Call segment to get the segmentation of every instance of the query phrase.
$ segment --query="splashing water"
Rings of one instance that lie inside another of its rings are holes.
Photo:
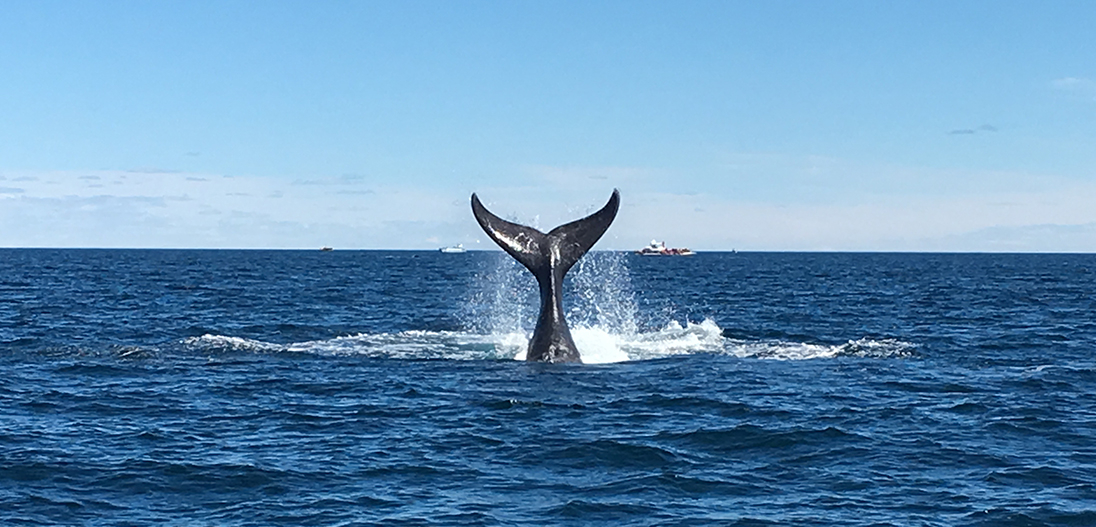
[[[571,304],[566,316],[573,328],[599,328],[616,335],[634,335],[637,331],[637,308],[624,253],[600,251],[588,253],[570,272],[564,301]]]
[[[459,317],[463,325],[470,331],[495,335],[524,335],[524,321],[535,320],[538,308],[536,300],[538,293],[535,280],[529,274],[517,261],[500,252],[485,264],[485,269],[477,274],[467,302],[463,306]]]
[[[586,254],[568,274],[564,287],[564,301],[572,336],[585,364],[599,364],[654,359],[677,355],[699,353],[725,354],[745,358],[785,360],[825,359],[851,356],[877,358],[916,356],[916,345],[893,339],[859,339],[836,345],[816,344],[778,340],[741,340],[724,337],[722,328],[713,320],[677,322],[671,313],[660,313],[670,320],[655,329],[639,330],[639,313],[625,253],[599,251]],[[525,268],[500,251],[495,258],[484,259],[458,315],[464,329],[459,331],[428,331],[416,330],[388,333],[351,335],[325,340],[278,344],[231,336],[207,335],[185,339],[184,346],[204,352],[240,351],[254,353],[307,353],[323,355],[355,355],[406,359],[523,360],[539,308],[539,294],[535,280]]]
[[[656,359],[677,355],[704,353],[731,355],[746,359],[790,360],[833,359],[842,357],[887,358],[903,358],[917,356],[917,345],[894,339],[859,339],[836,345],[828,345],[783,341],[744,341],[724,338],[718,325],[709,319],[699,323],[688,322],[683,326],[675,321],[660,330],[630,335],[617,335],[600,328],[577,328],[572,332],[585,364],[597,364]],[[260,354],[281,353],[301,353],[336,356],[358,356],[403,359],[493,360],[524,360],[528,337],[526,333],[489,334],[459,331],[429,331],[413,330],[394,333],[360,334],[322,340],[280,344],[245,338],[209,334],[182,340],[183,347],[205,354],[239,352]],[[134,350],[118,350],[121,357],[131,355]],[[137,350],[153,353],[157,350]]]
[[[572,336],[585,363],[606,363],[630,360],[622,345],[636,335],[636,307],[624,254],[618,252],[598,251],[586,254],[568,274],[564,286],[564,302]],[[490,269],[480,275],[478,286],[467,305],[478,307],[470,309],[464,323],[472,330],[485,331],[498,338],[497,350],[501,353],[513,352],[514,359],[524,360],[528,340],[539,309],[538,294],[535,279],[519,264],[508,258],[498,258]]]
[[[778,341],[737,341],[724,338],[722,329],[710,318],[697,323],[686,321],[684,326],[673,318],[658,330],[641,332],[637,322],[639,316],[624,252],[596,251],[586,254],[568,274],[564,289],[564,300],[572,335],[584,363],[595,364],[651,359],[689,353],[723,353],[750,358],[793,359],[832,358],[842,356],[860,356],[883,357],[913,355],[916,346],[902,341],[861,339],[840,345],[823,345]],[[487,272],[483,273],[468,305],[479,305],[474,318],[465,320],[470,330],[486,333],[485,337],[494,341],[496,354],[524,361],[528,342],[537,315],[538,295],[535,279],[513,259],[500,257]]]

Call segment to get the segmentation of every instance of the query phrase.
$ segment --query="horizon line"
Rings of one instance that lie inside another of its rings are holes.
[[[302,252],[420,252],[430,253],[439,252],[441,249],[386,248],[333,248],[325,246],[318,248],[252,247],[92,247],[70,246],[0,246],[0,251],[9,250],[99,250],[108,251],[112,250],[123,251],[269,251]],[[1073,251],[933,251],[901,250],[754,250],[723,249],[719,250],[693,250],[697,254],[874,254],[974,255],[978,254],[995,255],[1096,255],[1096,251],[1083,252]],[[503,253],[501,249],[466,248],[466,253]],[[588,252],[612,252],[630,254],[636,254],[636,250],[604,249],[594,249]]]

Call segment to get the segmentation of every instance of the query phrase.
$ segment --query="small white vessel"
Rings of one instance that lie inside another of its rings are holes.
[[[656,240],[652,240],[648,246],[636,251],[636,254],[647,256],[691,256],[697,253],[687,248],[667,248],[664,242],[660,242]]]
[[[444,247],[439,249],[440,253],[451,254],[464,253],[468,251],[461,244],[456,244],[458,245]]]

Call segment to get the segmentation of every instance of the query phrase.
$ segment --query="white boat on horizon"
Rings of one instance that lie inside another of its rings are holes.
[[[461,245],[463,244],[458,244],[454,246],[449,246],[440,248],[439,251],[446,254],[455,254],[464,253],[468,251]]]
[[[667,248],[664,242],[660,242],[656,240],[652,240],[649,245],[639,250],[635,251],[636,254],[647,256],[694,256],[696,253],[688,248]]]

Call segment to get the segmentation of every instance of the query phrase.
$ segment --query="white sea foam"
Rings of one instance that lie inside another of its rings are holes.
[[[623,339],[619,336],[610,333],[601,328],[578,327],[572,330],[572,337],[585,364],[601,364],[621,362],[630,360],[629,355],[622,349]],[[520,349],[514,356],[514,360],[526,360],[526,353],[527,339],[522,339],[519,344]]]
[[[913,344],[893,339],[876,340],[863,338],[835,345],[777,340],[743,340],[726,338],[718,324],[709,318],[699,322],[670,320],[654,330],[639,330],[637,306],[631,285],[625,257],[622,253],[594,252],[581,259],[568,275],[565,291],[572,336],[585,364],[598,364],[655,359],[677,355],[702,353],[730,355],[742,358],[788,360],[825,359],[847,356],[887,358],[911,356],[917,347]],[[227,350],[262,353],[288,352],[327,355],[356,355],[411,359],[524,360],[528,343],[537,314],[537,291],[533,277],[512,259],[501,254],[480,273],[460,314],[466,329],[459,331],[405,331],[393,333],[358,334],[323,340],[278,344],[231,336],[207,335],[184,340],[185,345],[202,350]]]
[[[829,359],[841,357],[898,358],[914,356],[917,347],[915,344],[895,339],[884,339],[878,340],[862,338],[835,345],[772,340],[752,341],[728,339],[724,346],[727,353],[745,358],[788,360]]]
[[[218,335],[207,334],[199,337],[191,337],[183,340],[183,344],[192,347],[215,350],[220,349],[238,351],[267,352],[275,352],[282,351],[285,347],[279,345],[246,338]]]
[[[576,327],[571,332],[585,364],[602,364],[655,359],[684,354],[722,354],[748,359],[795,360],[830,359],[841,357],[896,358],[912,356],[916,350],[916,345],[895,339],[857,339],[834,345],[808,343],[780,340],[745,340],[724,338],[719,327],[712,319],[696,323],[670,323],[656,331],[620,334],[598,327]],[[220,335],[206,335],[184,339],[184,345],[203,352],[228,351],[259,353],[304,353],[322,355],[352,355],[407,359],[500,360],[524,360],[529,334],[520,332],[498,333],[482,333],[459,331],[414,331],[393,333],[359,334],[324,340],[279,344],[244,338]]]

